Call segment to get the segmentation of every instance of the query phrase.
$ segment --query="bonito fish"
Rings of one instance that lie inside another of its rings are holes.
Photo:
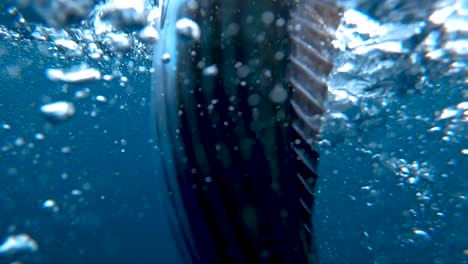
[[[319,130],[327,93],[326,79],[332,68],[331,57],[334,32],[339,23],[339,9],[332,0],[301,0],[290,1],[270,0],[170,0],[162,3],[161,39],[156,46],[154,55],[153,94],[153,107],[156,133],[155,140],[158,153],[158,181],[161,188],[165,213],[169,219],[183,263],[318,263],[312,224],[313,192],[317,177],[317,163],[319,156],[312,143]]]

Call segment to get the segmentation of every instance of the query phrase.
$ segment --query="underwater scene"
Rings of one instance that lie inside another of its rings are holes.
[[[462,0],[293,0],[289,1],[249,0],[1,0],[0,9],[0,264],[95,263],[403,263],[468,263],[468,1]]]

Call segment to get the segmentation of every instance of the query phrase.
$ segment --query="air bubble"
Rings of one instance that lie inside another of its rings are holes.
[[[55,201],[50,199],[45,201],[44,201],[42,205],[43,208],[53,211],[53,212],[57,212],[59,209],[59,208]]]
[[[95,97],[96,101],[100,102],[101,103],[107,103],[107,98],[101,95],[99,95]]]
[[[34,252],[38,250],[38,245],[36,241],[31,238],[28,234],[21,234],[17,235],[14,235],[8,236],[6,240],[0,246],[0,254],[12,255],[18,252]]]
[[[91,68],[85,65],[80,65],[82,66],[77,66],[73,67],[68,70],[58,69],[49,69],[45,72],[50,81],[60,82],[74,83],[89,82],[96,81],[101,79],[101,75],[100,71],[94,68]]]
[[[58,101],[41,106],[40,110],[45,117],[54,121],[66,120],[73,116],[75,113],[75,107],[73,103],[64,101]]]
[[[162,62],[167,63],[171,60],[171,57],[169,53],[164,53],[162,56]]]
[[[210,65],[212,66],[205,67],[203,70],[203,75],[208,76],[215,76],[217,75],[219,71],[217,66],[215,65]]]
[[[197,41],[200,39],[201,33],[200,29],[197,23],[190,19],[186,18],[182,18],[176,22],[176,29],[178,34],[193,40]]]

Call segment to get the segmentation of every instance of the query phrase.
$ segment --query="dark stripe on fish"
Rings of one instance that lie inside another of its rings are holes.
[[[185,263],[316,263],[317,256],[313,242],[312,219],[313,191],[316,180],[318,153],[312,148],[312,142],[320,127],[320,117],[324,110],[327,89],[325,81],[332,67],[330,42],[339,20],[338,9],[331,1],[281,1],[261,0],[173,1],[165,8],[165,19],[160,41],[155,50],[153,85],[153,100],[156,131],[155,140],[160,155],[158,162],[159,182],[167,199],[166,210]],[[176,22],[185,17],[195,21],[201,29],[200,40],[177,32]],[[170,60],[161,60],[166,53],[170,55]]]

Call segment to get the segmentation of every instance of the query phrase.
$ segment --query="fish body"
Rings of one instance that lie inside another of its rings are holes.
[[[312,224],[313,189],[316,181],[318,154],[311,143],[318,132],[327,92],[326,79],[331,69],[331,42],[334,30],[339,22],[339,10],[333,2],[309,0],[295,1],[250,0],[186,1],[176,0],[162,3],[161,39],[156,46],[154,55],[153,94],[153,112],[157,153],[157,174],[166,216],[169,220],[179,253],[185,263],[314,263],[318,261],[315,248]]]

